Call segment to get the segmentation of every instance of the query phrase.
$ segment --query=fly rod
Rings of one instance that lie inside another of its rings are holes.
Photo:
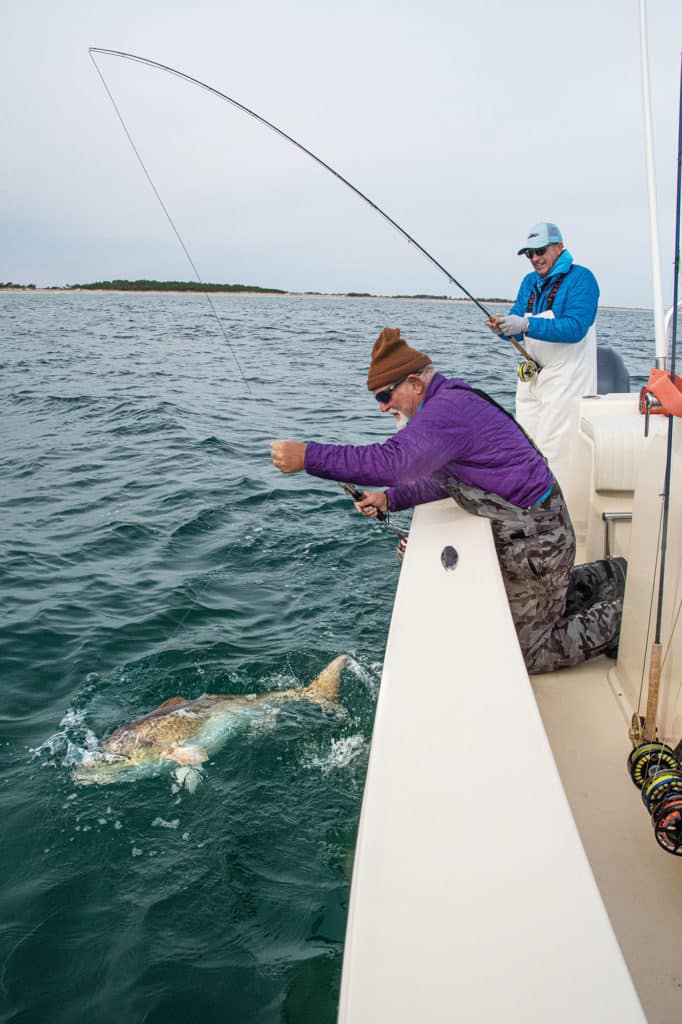
[[[663,512],[660,553],[660,565],[655,634],[650,655],[649,677],[644,735],[646,740],[653,740],[656,735],[661,671],[661,634],[669,517],[674,416],[671,410],[668,415],[668,429],[663,497]],[[675,242],[672,331],[670,372],[670,378],[674,385],[677,340],[678,296],[680,265],[680,228],[682,185],[682,66],[681,64],[678,137]]]
[[[380,207],[336,170],[301,143],[268,120],[235,99],[204,82],[174,68],[151,59],[125,52],[93,47],[89,47],[89,53],[101,77],[102,73],[93,55],[99,54],[117,57],[158,69],[190,83],[210,93],[241,111],[269,129],[304,153],[336,178],[367,204],[396,230],[454,285],[489,318],[493,314],[477,299],[438,261],[402,227]],[[537,366],[529,354],[514,337],[507,338],[525,360]]]

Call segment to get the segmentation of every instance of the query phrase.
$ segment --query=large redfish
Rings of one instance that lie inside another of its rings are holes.
[[[97,750],[85,754],[82,761],[73,767],[72,776],[80,784],[104,784],[136,780],[144,776],[158,774],[165,769],[175,770],[178,779],[192,789],[200,777],[193,771],[223,746],[229,737],[244,721],[253,719],[267,708],[283,702],[304,700],[320,704],[331,704],[337,700],[341,672],[348,657],[342,654],[329,664],[314,681],[304,688],[245,695],[223,694],[205,694],[193,700],[176,697],[171,698],[149,713],[119,728],[106,739]]]

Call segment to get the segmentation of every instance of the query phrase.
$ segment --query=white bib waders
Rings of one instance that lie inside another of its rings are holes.
[[[515,414],[518,421],[535,442],[547,459],[551,470],[560,483],[566,478],[569,456],[566,437],[570,424],[571,408],[575,400],[587,395],[596,394],[597,384],[596,343],[596,331],[593,323],[582,340],[576,343],[562,343],[541,341],[525,336],[523,346],[542,369],[535,378],[527,382],[519,381],[517,385]],[[552,309],[536,314],[527,313],[527,318],[536,317],[555,319]]]

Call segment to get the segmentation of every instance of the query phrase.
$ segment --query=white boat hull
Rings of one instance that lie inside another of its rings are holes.
[[[339,1015],[342,1024],[467,1021],[567,1022],[644,1021],[644,1015],[578,834],[516,640],[488,522],[464,513],[450,499],[416,509],[393,612],[378,705],[354,866]],[[447,544],[457,549],[459,559],[455,570],[444,569],[440,554]]]

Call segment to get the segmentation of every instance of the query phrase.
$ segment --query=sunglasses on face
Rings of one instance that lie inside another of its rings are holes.
[[[544,255],[547,251],[547,247],[541,247],[539,248],[530,250],[526,250],[526,255],[528,259],[532,259],[536,256],[540,257]]]
[[[409,375],[407,375],[399,380],[395,383],[374,394],[375,399],[381,404],[387,403],[390,399],[393,393],[400,385],[406,381]]]

